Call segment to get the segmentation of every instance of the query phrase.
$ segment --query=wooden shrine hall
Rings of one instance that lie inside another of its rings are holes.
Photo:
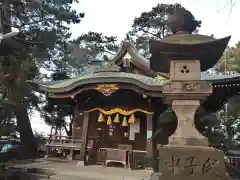
[[[156,123],[160,114],[167,108],[162,99],[162,86],[169,81],[167,73],[156,72],[151,69],[149,60],[139,54],[132,43],[128,42],[124,42],[120,50],[110,63],[106,65],[98,61],[92,61],[92,65],[83,72],[81,76],[66,80],[51,82],[28,82],[38,92],[45,93],[47,97],[57,103],[66,103],[71,104],[74,110],[74,116],[72,136],[64,139],[57,137],[52,137],[52,141],[47,146],[49,150],[54,149],[69,150],[71,159],[76,157],[76,156],[87,164],[107,164],[111,162],[117,162],[122,163],[125,167],[134,168],[138,168],[139,159],[143,158],[147,156],[151,156],[153,147],[152,140],[152,135],[156,130],[157,126]],[[201,105],[208,111],[216,112],[230,96],[238,93],[240,84],[240,77],[238,74],[234,75],[211,75],[202,73],[201,79],[212,83],[213,89],[213,94]]]

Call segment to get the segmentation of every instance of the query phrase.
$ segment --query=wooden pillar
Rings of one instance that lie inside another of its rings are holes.
[[[84,161],[84,165],[85,163],[85,156],[87,149],[88,132],[89,114],[88,112],[84,112],[83,124],[82,135],[81,141],[82,140],[81,144],[80,157],[80,161]]]
[[[72,143],[79,143],[75,141],[76,139],[75,135],[76,137],[76,122],[78,119],[80,115],[79,113],[79,109],[78,105],[79,105],[77,101],[73,101],[75,102],[75,105],[73,115],[72,130],[72,138],[71,136]],[[80,136],[79,134],[78,136]]]
[[[155,137],[150,139],[152,140],[152,150],[153,166],[153,170],[154,172],[158,172],[158,157],[157,142]],[[154,114],[152,120],[152,130],[153,134],[155,134],[157,130],[157,121],[160,114],[158,111],[154,111]]]
[[[150,157],[151,157],[153,152],[152,151],[152,132],[153,134],[152,127],[152,123],[153,115],[151,114],[147,114],[146,116],[147,124],[146,122],[147,126],[147,133],[146,131],[147,135],[146,144],[147,154],[148,152],[147,156]]]

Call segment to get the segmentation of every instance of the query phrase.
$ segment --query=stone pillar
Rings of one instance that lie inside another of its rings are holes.
[[[208,146],[208,140],[199,133],[195,126],[194,121],[195,113],[201,102],[206,98],[212,93],[212,86],[209,82],[201,81],[200,62],[196,60],[189,61],[177,60],[172,60],[170,64],[170,82],[163,86],[163,95],[166,103],[172,105],[172,108],[176,115],[178,120],[178,125],[174,133],[169,139],[169,144],[182,145],[189,145]]]
[[[198,100],[173,100],[172,103],[172,108],[176,115],[178,119],[178,124],[176,130],[169,138],[169,144],[176,145],[176,144],[181,145],[197,145],[208,146],[208,140],[195,128],[194,119],[195,113],[198,108],[200,105],[200,101]]]
[[[208,180],[229,179],[226,175],[224,159],[224,154],[222,151],[208,147],[208,140],[201,134],[198,131],[195,127],[194,121],[195,113],[200,105],[200,103],[212,93],[212,88],[211,84],[200,79],[200,65],[199,61],[181,61],[178,60],[170,62],[170,82],[164,85],[162,90],[164,99],[167,104],[170,104],[177,117],[178,123],[176,130],[169,138],[169,144],[166,146],[158,147],[158,168],[160,173],[156,173],[159,180],[174,180],[178,179],[195,180],[203,179]]]

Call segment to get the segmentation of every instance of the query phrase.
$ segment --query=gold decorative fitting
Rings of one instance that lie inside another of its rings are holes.
[[[100,113],[98,118],[97,122],[101,123],[104,122],[104,118],[102,113]]]
[[[128,118],[124,117],[122,123],[122,127],[127,127],[128,126],[127,119]]]
[[[129,119],[128,122],[129,124],[133,124],[137,122],[136,121],[134,114],[132,114]]]
[[[109,96],[115,92],[115,91],[119,90],[119,88],[117,84],[99,84],[95,89],[101,93],[105,96]]]
[[[115,117],[113,122],[115,123],[119,123],[120,121],[118,112]]]
[[[98,111],[106,115],[112,115],[118,113],[125,116],[128,116],[137,112],[141,112],[147,114],[152,114],[154,113],[150,112],[140,109],[126,110],[120,108],[116,108],[109,110],[105,110],[101,108],[96,108],[86,111],[87,112]]]
[[[107,125],[111,125],[112,123],[112,121],[111,116],[108,116],[107,123]]]

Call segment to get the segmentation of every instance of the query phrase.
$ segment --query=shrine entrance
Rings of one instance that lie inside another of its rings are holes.
[[[118,144],[126,144],[131,145],[131,149],[140,150],[146,150],[147,127],[147,114],[144,113],[152,114],[150,112],[144,111],[140,109],[130,110],[129,111],[119,108],[109,110],[99,109],[94,109],[90,111],[89,118],[90,123],[89,130],[89,136],[99,136],[100,140],[100,148],[118,148]],[[127,113],[125,115],[120,113]]]
[[[96,164],[103,163],[107,165],[110,162],[120,162],[125,166],[130,165],[130,153],[134,163],[137,164],[138,155],[145,157],[152,148],[150,139],[152,130],[152,117],[153,113],[148,105],[148,98],[131,90],[120,90],[109,96],[104,96],[95,91],[91,92],[91,91],[86,92],[91,99],[88,100],[88,104],[84,104],[84,107],[90,107],[83,112],[88,115],[87,141],[86,143],[88,147],[86,153],[88,164]],[[133,152],[135,153],[133,158]]]
[[[140,109],[128,110],[124,110],[120,108],[117,108],[109,110],[97,109],[96,108],[89,111],[89,122],[91,125],[89,126],[88,143],[89,148],[88,155],[88,164],[103,164],[103,163],[107,166],[111,163],[120,163],[124,166],[133,168],[138,166],[137,164],[139,160],[147,155],[151,148],[151,144],[149,138],[148,139],[150,129],[151,128],[147,129],[147,125],[152,123],[147,121],[152,114],[152,113]]]

